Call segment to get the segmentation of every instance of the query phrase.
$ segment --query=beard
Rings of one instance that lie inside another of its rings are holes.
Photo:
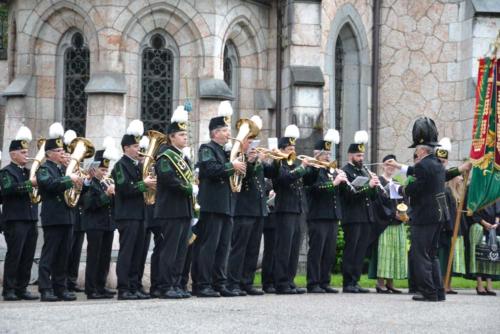
[[[352,162],[355,167],[359,169],[362,169],[363,165],[363,161],[354,161]]]

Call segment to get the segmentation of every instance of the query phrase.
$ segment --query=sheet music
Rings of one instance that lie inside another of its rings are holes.
[[[396,183],[392,182],[389,183],[390,198],[393,199],[400,199],[404,198],[400,195],[399,194],[398,190],[399,190],[400,185]]]
[[[365,176],[357,176],[351,183],[354,187],[358,188],[364,186],[369,180],[369,178]]]

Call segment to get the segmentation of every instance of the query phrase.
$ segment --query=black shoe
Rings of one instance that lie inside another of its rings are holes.
[[[437,296],[432,296],[434,297],[429,296],[425,296],[421,294],[418,294],[414,296],[411,298],[415,301],[435,302],[439,301],[438,300]]]
[[[8,291],[4,291],[3,293],[3,297],[4,301],[17,301],[21,300],[16,294],[14,290],[10,290]]]
[[[79,293],[85,292],[85,290],[77,286],[70,286],[72,287],[68,287],[68,292],[72,292]]]
[[[75,294],[66,290],[63,291],[56,294],[59,299],[65,301],[75,301],[77,298]]]
[[[113,296],[117,294],[118,293],[114,290],[104,287],[100,292],[99,290],[99,293],[107,295],[109,295]]]
[[[338,290],[333,288],[329,286],[321,286],[322,289],[325,290],[326,293],[332,293],[334,294],[339,292]]]
[[[326,293],[326,291],[318,286],[316,286],[314,287],[308,288],[307,291],[309,293]]]
[[[482,295],[483,296],[487,295],[487,291],[486,290],[482,291],[480,291],[476,286],[476,291],[478,295]]]
[[[376,288],[376,292],[378,293],[385,294],[389,294],[391,293],[391,289],[390,291],[389,288],[384,289],[384,288],[378,286],[374,287]]]
[[[239,293],[233,290],[230,290],[225,287],[222,287],[216,290],[217,291],[218,291],[222,297],[234,297],[239,296]]]
[[[403,292],[400,290],[396,289],[392,286],[386,285],[386,288],[391,292],[395,294],[400,294]]]
[[[41,292],[41,296],[40,300],[43,302],[53,302],[60,301],[59,297],[54,294],[51,290],[46,290]]]
[[[137,297],[137,299],[142,300],[150,299],[151,298],[149,294],[145,293],[143,289],[141,289],[137,291],[136,290],[135,294]]]
[[[138,298],[137,294],[129,291],[122,291],[124,292],[119,292],[117,298],[119,300],[137,300]]]
[[[211,288],[203,288],[205,289],[198,290],[196,294],[197,297],[221,297],[220,293],[216,291]]]
[[[298,290],[287,287],[289,288],[277,289],[276,290],[276,294],[283,295],[292,295],[297,294],[297,291]]]
[[[182,297],[183,298],[189,298],[191,297],[191,293],[186,290],[188,289],[176,287],[176,291],[178,291],[178,292]]]
[[[264,287],[263,290],[266,294],[276,294],[277,292],[275,288],[271,286],[269,287]]]
[[[153,289],[155,290],[150,291],[150,298],[154,299],[155,298],[161,298],[162,294],[163,294],[161,290],[157,289]]]
[[[356,285],[357,290],[358,288],[358,293],[368,293],[371,291],[368,289],[364,288],[360,287],[362,286]]]
[[[16,293],[16,294],[19,299],[26,300],[37,300],[41,297],[40,296],[36,294],[32,294],[31,292],[27,291],[22,291],[24,292],[20,292]]]
[[[298,287],[296,288],[295,289],[296,293],[299,294],[305,294],[307,291],[308,290],[304,288],[300,288]]]
[[[497,295],[496,292],[495,292],[491,290],[486,289],[485,292],[486,290],[486,295],[492,296],[496,296]]]
[[[87,294],[87,299],[106,299],[108,298],[107,295],[102,294],[97,292],[95,292]]]
[[[359,293],[359,289],[355,286],[352,286],[351,285],[347,286],[343,287],[343,288],[342,292],[345,293]]]
[[[264,295],[264,291],[255,288],[255,287],[245,288],[246,293],[250,296],[259,296]]]
[[[169,289],[159,297],[162,299],[179,299],[183,298],[181,294],[176,290],[173,288],[169,288]]]

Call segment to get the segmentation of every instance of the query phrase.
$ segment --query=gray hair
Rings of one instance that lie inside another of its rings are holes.
[[[426,145],[417,145],[416,147],[417,151],[419,149],[423,150],[428,154],[433,154],[434,152],[434,148],[432,146]]]

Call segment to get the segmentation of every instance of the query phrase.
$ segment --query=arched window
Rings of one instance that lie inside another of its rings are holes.
[[[63,95],[64,125],[65,129],[72,129],[80,136],[85,136],[87,100],[87,95],[85,92],[85,88],[89,80],[90,71],[89,50],[85,42],[83,35],[79,32],[75,32],[71,38],[71,45],[64,51],[64,91]]]
[[[224,48],[223,61],[224,80],[227,85],[231,91],[234,98],[231,104],[234,112],[232,117],[233,129],[235,124],[239,118],[239,79],[239,61],[237,52],[236,48],[234,44],[231,40],[228,40]]]
[[[166,40],[162,35],[157,33],[152,36],[143,51],[142,56],[142,84],[141,107],[141,119],[143,120],[145,129],[165,132],[170,120],[172,111],[174,65],[174,55],[172,51],[166,47]]]
[[[335,89],[334,93],[335,99],[335,111],[333,119],[334,127],[339,130],[341,137],[340,145],[337,145],[335,154],[338,161],[342,161],[342,155],[346,154],[346,150],[349,145],[353,141],[354,133],[359,130],[361,126],[360,93],[360,80],[361,74],[359,49],[355,34],[349,24],[345,24],[341,29],[336,40],[334,61]]]

